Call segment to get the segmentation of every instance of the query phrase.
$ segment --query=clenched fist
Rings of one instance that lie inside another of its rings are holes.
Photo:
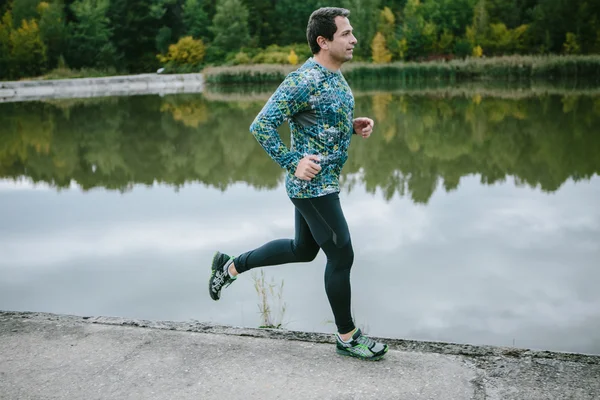
[[[371,134],[373,130],[374,125],[374,121],[372,119],[364,117],[360,117],[353,120],[353,126],[354,132],[358,135],[362,136],[364,138],[368,138]]]
[[[317,162],[321,159],[316,155],[307,155],[299,161],[297,168],[295,172],[295,176],[303,180],[312,180],[321,169],[321,167]]]

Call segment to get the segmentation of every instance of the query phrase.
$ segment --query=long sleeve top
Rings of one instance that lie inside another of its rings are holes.
[[[339,178],[343,167],[347,159],[348,149],[353,131],[354,97],[348,84],[340,71],[330,71],[316,62],[313,58],[309,58],[299,69],[290,73],[279,86],[256,117],[250,127],[250,131],[270,157],[287,171],[285,181],[287,195],[292,198],[306,198],[317,197],[332,193],[339,192]],[[294,176],[300,158],[312,154],[320,156],[321,171],[310,181],[302,180]],[[291,145],[289,149],[282,141],[277,129],[285,120],[289,123],[291,134]]]

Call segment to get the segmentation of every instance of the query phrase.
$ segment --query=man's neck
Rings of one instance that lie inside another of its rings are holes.
[[[329,70],[333,72],[335,72],[339,71],[341,67],[341,63],[338,63],[332,60],[327,54],[322,51],[313,56],[314,60],[322,66]]]

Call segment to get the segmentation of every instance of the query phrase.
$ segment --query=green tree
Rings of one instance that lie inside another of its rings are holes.
[[[203,2],[199,0],[185,0],[183,7],[183,21],[186,35],[191,36],[196,39],[201,39],[205,41],[209,40],[212,36],[209,27],[210,21],[206,12],[203,7]]]
[[[513,48],[515,53],[526,53],[528,49],[529,31],[529,25],[524,24],[515,28],[511,31]]]
[[[369,60],[371,54],[371,50],[370,46],[377,31],[377,26],[380,14],[379,9],[381,0],[343,0],[340,5],[350,10],[351,13],[349,19],[357,39],[357,44],[355,48],[355,55],[359,59]]]
[[[166,26],[162,26],[159,30],[157,34],[156,41],[156,46],[157,50],[161,53],[166,53],[170,44],[172,43],[173,38],[172,29]]]
[[[580,52],[580,47],[577,40],[577,36],[574,34],[570,32],[569,31],[566,35],[566,39],[564,44],[563,46],[565,53],[570,54],[579,54]]]
[[[581,47],[581,52],[587,54],[596,53],[600,53],[600,2],[588,0],[586,1],[580,1],[577,14],[578,22],[577,28],[578,28],[577,34]]]
[[[508,29],[513,29],[523,23],[523,21],[527,19],[531,9],[535,4],[539,3],[539,0],[530,1],[524,0],[486,0],[486,10],[489,16],[489,23],[502,23],[506,25]]]
[[[559,53],[563,51],[563,46],[567,33],[572,33],[576,36],[582,53],[588,53],[594,49],[598,29],[600,29],[600,5],[598,1],[581,0],[576,2],[566,0],[540,0],[538,5],[532,11],[533,18],[530,24],[529,34],[532,46],[542,53]]]
[[[47,49],[48,65],[51,68],[57,67],[58,60],[63,54],[63,50],[67,41],[67,31],[65,23],[64,4],[62,0],[56,0],[51,3],[41,2],[38,7],[40,18],[39,24],[41,37]]]
[[[427,20],[434,23],[438,28],[440,32],[448,31],[455,36],[461,36],[465,33],[465,28],[472,22],[473,18],[474,8],[476,0],[438,0],[434,1],[424,1],[421,5],[421,15],[425,16]]]
[[[403,10],[403,22],[400,26],[401,31],[400,33],[401,39],[405,41],[405,57],[410,60],[415,59],[424,55],[424,50],[427,44],[427,38],[423,34],[425,30],[426,22],[422,14],[422,8],[420,0],[408,0]]]
[[[11,34],[13,28],[11,11],[6,11],[0,21],[0,79],[7,79],[11,77],[12,71],[12,60],[11,55],[12,51]]]
[[[160,20],[164,15],[166,6],[162,1],[156,3],[151,0],[111,0],[107,12],[112,30],[112,40],[117,52],[118,66],[122,69],[134,73],[155,71],[159,64],[156,58],[156,38],[161,25]]]
[[[69,48],[66,58],[69,65],[76,68],[86,67],[105,68],[114,65],[116,54],[115,49],[110,40],[111,35],[111,31],[106,13],[109,5],[109,0],[77,0],[70,6],[78,22],[69,24],[70,33]]]
[[[37,23],[34,19],[29,21],[23,20],[20,28],[11,31],[11,43],[12,51],[11,56],[14,68],[14,72],[17,77],[36,76],[44,72],[46,68],[46,48],[41,38],[39,28]]]
[[[395,33],[395,23],[396,19],[394,14],[389,7],[384,7],[380,12],[378,27],[378,34],[381,33],[385,40],[385,47],[390,50],[390,54],[399,54],[399,44],[396,38]],[[375,38],[372,40],[375,41]]]
[[[489,29],[489,17],[486,6],[486,0],[479,0],[476,5],[474,11],[472,24],[468,27],[466,31],[466,36],[470,43],[473,48],[479,45],[483,45],[488,35]]]
[[[432,22],[427,21],[424,25],[421,32],[422,44],[423,50],[425,54],[429,54],[433,53],[436,49],[437,43],[438,29],[436,25]]]
[[[251,42],[253,46],[264,48],[277,41],[276,32],[276,27],[274,21],[276,12],[273,0],[241,0],[241,2],[245,7],[248,12],[247,24],[248,26],[248,31],[251,38]]]
[[[156,20],[156,27],[159,27],[157,32],[156,43],[158,43],[158,37],[161,36],[163,40],[166,36],[166,28],[170,29],[171,33],[170,43],[173,43],[183,36],[188,36],[184,20],[184,12],[185,0],[152,0],[151,9],[151,14]],[[204,21],[208,22],[208,18]]]
[[[443,54],[447,54],[451,53],[453,48],[455,39],[452,33],[445,28],[436,44],[436,51]]]
[[[248,27],[248,10],[240,0],[218,0],[216,11],[211,29],[214,35],[214,40],[212,45],[221,50],[227,53],[237,52],[241,47],[247,43],[250,38]]]
[[[17,27],[21,26],[23,20],[29,21],[33,19],[37,19],[39,17],[37,9],[40,0],[12,0],[12,6],[13,26]]]
[[[481,39],[481,44],[486,50],[486,54],[501,55],[509,53],[514,49],[513,42],[513,36],[511,33],[503,23],[494,23],[490,25],[485,37]]]
[[[292,0],[278,0],[275,5],[275,11],[274,20],[272,24],[274,32],[276,33],[276,44],[281,45],[286,45],[294,43],[307,43],[306,32],[306,28],[310,15],[317,7],[317,0],[306,0],[302,1]]]

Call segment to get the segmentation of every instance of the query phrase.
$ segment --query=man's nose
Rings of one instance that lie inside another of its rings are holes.
[[[356,44],[357,42],[357,38],[353,35],[352,34],[351,42],[352,44]]]

